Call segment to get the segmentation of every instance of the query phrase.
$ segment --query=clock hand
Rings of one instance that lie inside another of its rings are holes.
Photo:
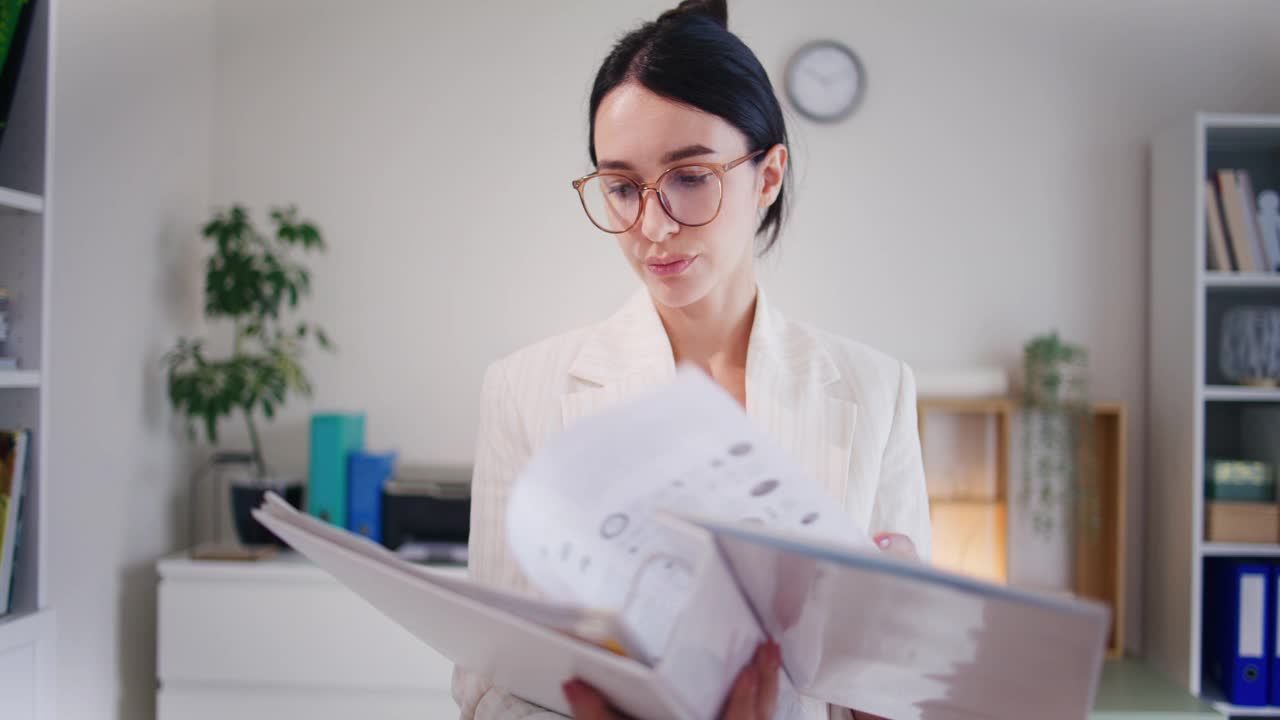
[[[823,87],[827,87],[831,83],[827,80],[826,76],[819,72],[814,68],[805,67],[803,70],[808,75],[815,78]]]

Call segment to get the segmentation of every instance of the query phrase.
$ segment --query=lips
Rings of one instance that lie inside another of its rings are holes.
[[[646,261],[645,266],[649,272],[660,277],[670,277],[678,275],[684,272],[693,262],[697,256],[692,256],[688,257],[672,257],[662,258]]]

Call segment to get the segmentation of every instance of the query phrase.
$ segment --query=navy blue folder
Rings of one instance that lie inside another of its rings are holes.
[[[1222,559],[1207,563],[1205,582],[1205,668],[1212,681],[1219,686],[1229,703],[1240,706],[1266,706],[1269,698],[1269,666],[1273,657],[1274,613],[1270,612],[1275,596],[1270,565],[1264,562]]]
[[[1280,565],[1272,562],[1268,582],[1268,616],[1270,623],[1267,627],[1269,663],[1269,704],[1273,706],[1280,705],[1280,642],[1277,642],[1280,631]]]

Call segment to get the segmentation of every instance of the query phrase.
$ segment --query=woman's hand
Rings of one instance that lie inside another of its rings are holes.
[[[776,643],[769,641],[759,646],[750,662],[739,672],[720,716],[721,720],[772,720],[777,705],[780,650]],[[573,717],[579,720],[624,720],[625,716],[610,707],[606,698],[590,686],[580,680],[574,679],[564,684],[562,689],[572,709]]]
[[[752,659],[738,674],[721,715],[721,720],[772,720],[775,711],[778,697],[778,670],[780,663],[780,652],[777,644],[770,641],[760,645]],[[564,684],[562,689],[571,707],[573,717],[579,720],[626,720],[626,716],[611,708],[606,698],[588,684],[576,679]],[[914,544],[908,536],[897,533],[881,533],[873,536],[873,541],[884,553],[910,560],[919,560]],[[875,717],[855,712],[855,718],[870,718]]]
[[[880,533],[873,536],[874,543],[885,553],[893,556],[911,560],[920,560],[913,542],[908,536],[897,533]]]

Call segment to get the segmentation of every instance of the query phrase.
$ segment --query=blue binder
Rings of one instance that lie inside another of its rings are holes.
[[[347,529],[377,542],[382,541],[382,490],[392,474],[397,455],[393,452],[377,453],[354,451],[348,455],[348,492]]]
[[[1268,598],[1268,616],[1271,624],[1267,627],[1269,654],[1271,658],[1269,665],[1269,704],[1273,706],[1280,705],[1280,564],[1272,563],[1270,567]]]
[[[1270,612],[1274,601],[1273,574],[1269,564],[1254,561],[1223,560],[1206,563],[1205,628],[1206,670],[1231,704],[1241,706],[1267,706],[1269,693],[1269,666],[1273,659],[1274,612]]]

